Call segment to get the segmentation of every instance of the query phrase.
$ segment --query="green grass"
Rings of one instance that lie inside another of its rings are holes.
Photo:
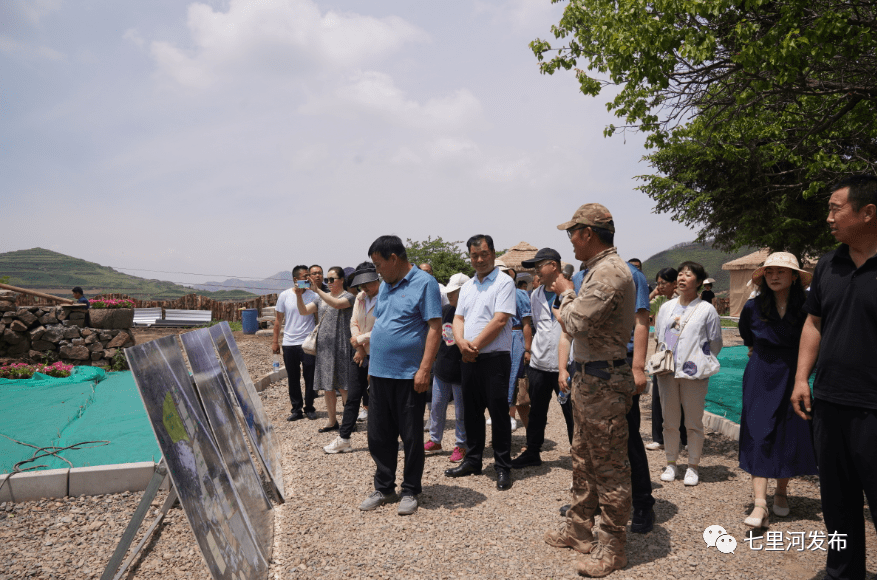
[[[656,274],[662,269],[668,267],[676,268],[684,261],[694,261],[704,266],[708,276],[716,280],[713,290],[716,294],[728,291],[730,286],[730,272],[722,270],[721,266],[725,263],[756,251],[754,248],[744,248],[734,253],[727,253],[717,250],[706,244],[692,242],[660,252],[647,259],[643,264],[643,271],[650,283],[654,282]]]
[[[62,296],[67,297],[74,286],[81,286],[88,296],[105,293],[122,293],[135,298],[158,300],[173,299],[194,293],[210,297],[217,300],[246,300],[257,295],[238,290],[212,292],[185,287],[170,282],[132,276],[104,266],[41,248],[0,253],[0,277],[9,276],[9,284],[29,289],[38,289]]]
[[[721,324],[721,327],[726,328],[738,328],[738,322],[733,320],[727,319],[722,319],[720,320]]]

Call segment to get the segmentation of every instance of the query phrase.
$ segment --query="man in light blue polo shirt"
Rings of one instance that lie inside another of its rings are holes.
[[[512,486],[510,471],[511,423],[508,412],[508,390],[511,367],[511,355],[512,339],[511,316],[516,313],[516,292],[514,281],[508,276],[500,274],[500,269],[495,266],[496,257],[492,237],[485,235],[475,235],[467,241],[471,263],[477,275],[461,288],[453,326],[454,338],[462,354],[461,374],[464,403],[464,422],[467,434],[468,455],[459,466],[445,471],[445,476],[458,477],[481,473],[486,433],[484,410],[489,409],[492,422],[492,438],[497,476],[497,489],[504,491]]]
[[[405,456],[401,489],[401,501],[397,511],[398,515],[411,515],[417,510],[424,464],[423,419],[427,392],[431,379],[431,369],[437,353],[441,336],[441,301],[438,283],[433,277],[409,263],[404,245],[397,236],[381,236],[369,247],[369,255],[383,279],[375,308],[376,320],[370,336],[370,399],[368,421],[368,447],[376,466],[374,481],[375,490],[360,506],[361,511],[369,511],[396,499],[395,484],[398,449],[397,441],[401,437]]]

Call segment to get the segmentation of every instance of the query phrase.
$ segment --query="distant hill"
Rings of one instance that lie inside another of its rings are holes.
[[[643,270],[649,282],[653,283],[657,272],[666,267],[676,268],[684,261],[694,261],[704,266],[708,276],[717,280],[712,290],[717,293],[729,291],[730,282],[730,273],[720,268],[724,263],[749,254],[757,250],[756,248],[744,248],[735,253],[728,253],[715,249],[710,244],[690,242],[677,245],[652,256],[643,262]]]
[[[195,292],[193,288],[155,279],[147,279],[129,275],[108,267],[41,248],[0,253],[0,277],[10,276],[9,284],[24,288],[42,291],[63,297],[69,297],[71,288],[78,286],[82,287],[87,296],[104,293],[123,293],[135,298],[156,300],[173,299]],[[216,300],[243,300],[255,297],[250,292],[237,291],[197,291]]]
[[[291,287],[292,283],[291,271],[288,270],[279,272],[268,278],[261,280],[243,280],[235,278],[225,280],[224,282],[214,281],[210,281],[192,286],[197,289],[210,290],[238,290],[252,292],[256,294],[262,295],[270,293],[278,293]]]

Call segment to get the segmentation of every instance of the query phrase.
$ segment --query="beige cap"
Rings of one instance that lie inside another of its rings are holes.
[[[605,229],[615,234],[615,227],[611,213],[603,205],[596,203],[589,203],[579,207],[574,214],[571,220],[557,226],[558,230],[567,230],[577,225],[591,226]]]

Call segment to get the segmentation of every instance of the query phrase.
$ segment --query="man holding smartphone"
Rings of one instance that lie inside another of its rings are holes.
[[[296,294],[293,287],[284,291],[279,295],[275,309],[276,319],[273,331],[272,351],[277,355],[281,352],[280,331],[283,327],[282,353],[288,377],[288,388],[291,405],[291,413],[287,420],[295,421],[307,416],[311,421],[317,418],[314,405],[315,394],[314,389],[315,356],[305,353],[301,346],[316,324],[314,315],[302,316],[298,311]],[[309,268],[304,265],[297,265],[292,271],[294,286],[305,290],[302,297],[305,304],[322,300],[310,289]],[[300,381],[303,371],[305,384],[304,401],[302,395]]]

